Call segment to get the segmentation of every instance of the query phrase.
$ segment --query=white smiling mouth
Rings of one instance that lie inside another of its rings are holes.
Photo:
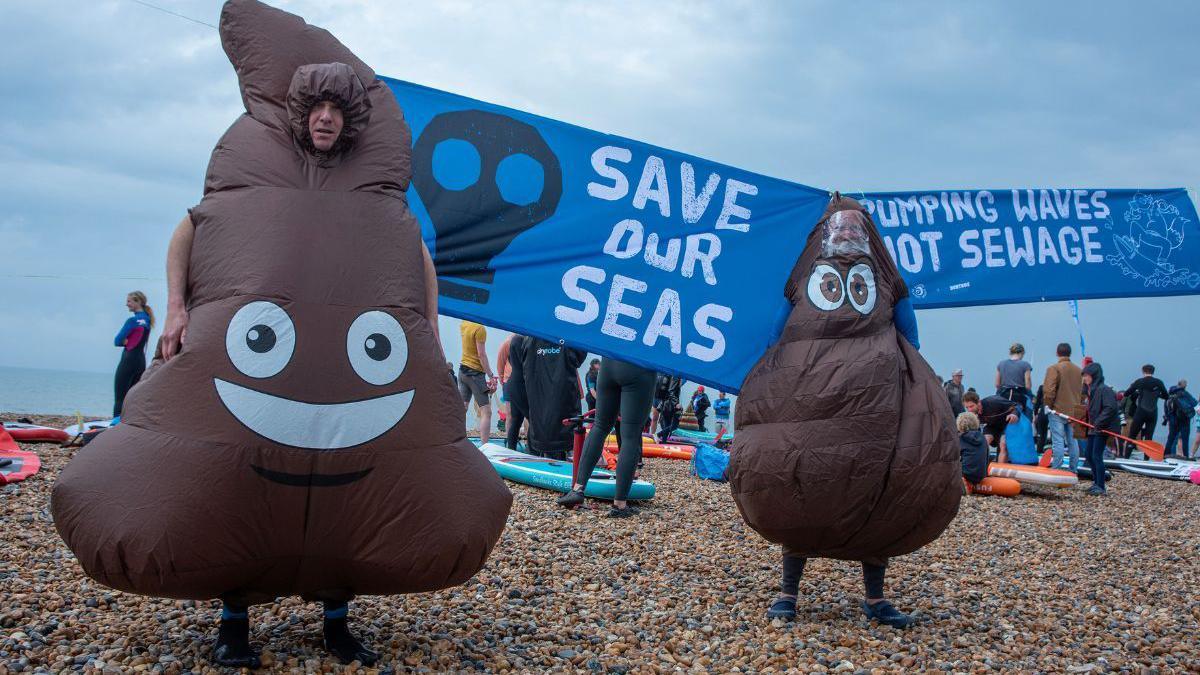
[[[226,407],[241,423],[256,433],[280,444],[307,449],[334,450],[363,444],[381,436],[401,421],[409,408],[414,395],[413,390],[352,402],[329,404],[319,404],[290,400],[250,389],[218,378],[213,378],[219,397]]]

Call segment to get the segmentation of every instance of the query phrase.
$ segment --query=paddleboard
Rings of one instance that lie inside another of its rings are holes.
[[[996,496],[1013,497],[1018,495],[1021,490],[1019,482],[1014,479],[988,476],[979,483],[974,484],[970,483],[964,479],[964,483],[968,494],[976,494],[988,496]]]
[[[568,462],[539,457],[512,450],[498,444],[489,442],[478,447],[501,477],[514,482],[564,493],[571,490],[572,464]],[[585,491],[586,496],[601,499],[614,499],[616,487],[614,474],[606,470],[596,468],[589,479]],[[655,485],[641,480],[633,480],[628,496],[628,500],[651,500],[655,494]]]
[[[1191,472],[1200,469],[1200,463],[1188,461],[1172,460],[1160,462],[1145,460],[1121,459],[1105,459],[1106,467],[1144,476],[1160,479],[1186,481],[1190,480]]]
[[[9,434],[18,442],[35,443],[65,443],[71,438],[65,431],[49,427],[28,423],[4,421],[0,423]]]
[[[710,432],[691,431],[682,429],[676,429],[672,434],[670,440],[695,444],[699,443],[714,444],[717,439],[717,434]],[[722,443],[733,440],[733,432],[726,432],[721,438]]]
[[[690,461],[694,454],[694,446],[682,444],[662,443],[644,437],[642,443],[642,456],[686,460]],[[605,449],[606,453],[610,452],[615,455],[618,451],[616,436],[611,435],[606,438]]]
[[[1068,487],[1078,484],[1078,476],[1068,471],[1042,467],[1035,465],[1022,465],[993,462],[989,464],[988,475],[997,477],[1010,478],[1025,483],[1058,487]]]
[[[20,450],[16,442],[6,430],[0,428],[0,460],[6,460],[0,462],[0,484],[15,482],[23,480],[37,473],[40,468],[40,460],[35,453]]]
[[[1038,465],[1047,468],[1057,468],[1064,471],[1070,471],[1070,465],[1069,456],[1065,454],[1059,467],[1051,467],[1052,459],[1052,450],[1046,450],[1043,454]],[[1093,473],[1087,462],[1081,457],[1077,463],[1076,474],[1080,479],[1093,480]],[[1111,472],[1106,470],[1105,473],[1106,480],[1111,479]]]
[[[112,418],[107,420],[100,420],[84,422],[82,425],[72,425],[62,430],[67,434],[68,439],[73,439],[87,431],[108,428],[113,422]]]

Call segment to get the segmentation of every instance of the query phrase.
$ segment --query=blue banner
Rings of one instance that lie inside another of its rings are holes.
[[[910,288],[916,308],[928,308],[1060,300],[1190,294],[1200,292],[1200,237],[1196,209],[1184,189],[1144,190],[1110,189],[1009,189],[871,193],[856,195],[869,209]]]
[[[778,320],[787,276],[830,197],[826,191],[768,177],[653,146],[384,77],[401,105],[413,135],[413,177],[408,196],[438,270],[441,313],[567,344],[667,372],[726,391],[736,392],[749,369],[768,347],[773,325]]]
[[[786,279],[830,196],[828,192],[410,83],[382,77],[398,99],[414,135],[410,203],[438,269],[441,313],[568,344],[735,393],[775,334],[788,307],[782,293]],[[916,308],[1200,293],[1200,238],[1195,207],[1184,190],[1008,189],[855,194],[872,214],[910,289]]]

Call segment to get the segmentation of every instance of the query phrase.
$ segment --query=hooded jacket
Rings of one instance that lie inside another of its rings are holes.
[[[745,521],[768,540],[782,544],[789,555],[862,560],[884,558],[914,551],[937,538],[956,514],[962,491],[959,445],[947,397],[932,369],[893,324],[893,306],[909,292],[865,209],[856,201],[836,195],[811,233],[783,291],[793,306],[779,340],[769,348],[748,374],[739,394],[729,476],[734,499]]]
[[[1092,382],[1088,389],[1088,422],[1095,428],[1089,429],[1088,436],[1101,434],[1103,430],[1115,432],[1120,432],[1120,421],[1118,413],[1118,405],[1114,390],[1106,384],[1100,363],[1093,362],[1084,368],[1082,372],[1091,376]]]
[[[973,429],[959,435],[959,442],[963,477],[970,483],[975,484],[980,482],[987,476],[988,458],[988,446],[985,438],[979,429]]]
[[[253,0],[231,0],[222,8],[220,38],[239,79],[245,111],[221,138],[210,160],[201,203],[190,211],[195,228],[186,293],[190,317],[187,341],[179,355],[157,367],[125,400],[123,423],[102,434],[64,469],[51,498],[55,525],[89,576],[122,591],[177,598],[235,597],[244,605],[290,595],[337,601],[353,595],[430,591],[463,583],[481,568],[504,527],[512,496],[486,460],[464,436],[462,408],[426,313],[421,234],[404,197],[410,174],[409,130],[394,97],[369,67],[325,31]],[[329,99],[343,107],[345,123],[339,141],[328,153],[315,153],[307,133],[307,112],[316,101]]]

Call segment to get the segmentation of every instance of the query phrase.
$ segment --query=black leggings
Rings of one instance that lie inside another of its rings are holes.
[[[621,422],[618,430],[620,446],[616,471],[615,501],[625,501],[632,483],[634,473],[642,455],[642,429],[645,424],[654,391],[656,373],[632,364],[604,357],[597,379],[597,398],[595,422],[586,439],[576,481],[586,488],[586,484],[601,456],[606,439],[613,428],[619,411]]]
[[[880,599],[884,597],[884,583],[888,561],[884,560],[882,564],[866,561],[862,561],[863,577],[867,599]],[[781,594],[791,596],[796,596],[798,591],[798,584],[805,568],[806,558],[795,556],[789,556],[785,554],[783,558],[783,572],[781,582]]]
[[[1129,437],[1136,440],[1151,440],[1157,423],[1157,409],[1149,412],[1138,407],[1133,414]],[[1136,446],[1130,443],[1125,443],[1122,456],[1126,458],[1130,457]]]
[[[115,402],[112,416],[117,417],[122,414],[123,402],[128,392],[139,380],[146,368],[145,353],[141,348],[123,351],[121,358],[116,371],[114,383],[115,395]]]

